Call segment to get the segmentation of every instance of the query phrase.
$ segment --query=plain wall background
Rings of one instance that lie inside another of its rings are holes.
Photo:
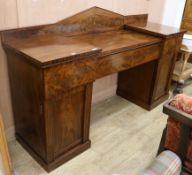
[[[72,15],[93,6],[97,6],[120,13],[120,14],[127,15],[149,13],[149,21],[153,21],[153,22],[169,24],[173,26],[180,23],[179,19],[182,15],[181,12],[183,7],[179,4],[182,1],[183,6],[185,0],[4,0],[0,0],[0,30],[29,26],[51,23],[57,22],[57,21]],[[0,111],[2,112],[4,119],[7,137],[9,141],[10,140],[14,139],[14,128],[11,105],[10,96],[8,77],[7,72],[6,57],[4,52],[0,44]],[[98,80],[94,83],[93,96],[93,103],[97,102],[115,94],[116,89],[117,85],[117,73]],[[175,15],[172,14],[177,14],[178,17],[176,22],[170,23],[169,21],[175,20]]]
[[[167,0],[166,2],[165,0],[164,10],[162,20],[162,24],[171,26],[176,27],[180,27],[180,25],[182,18],[185,5],[186,0]]]

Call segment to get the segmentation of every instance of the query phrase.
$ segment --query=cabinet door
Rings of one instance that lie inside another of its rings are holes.
[[[70,154],[75,150],[81,149],[79,148],[88,142],[89,142],[89,129],[90,113],[91,103],[92,87],[92,83],[84,85],[72,89],[66,92],[58,92],[58,95],[52,99],[46,100],[45,105],[45,112],[47,123],[47,136],[48,154],[48,158],[50,162],[56,159],[65,155],[66,156]]]
[[[52,116],[54,116],[54,146],[54,156],[56,157],[60,155],[74,147],[77,146],[83,142],[83,131],[84,111],[85,91],[85,87],[79,87],[74,90],[74,92],[72,91],[67,94],[62,98],[53,102],[49,108],[49,114],[53,113],[52,114]],[[52,109],[51,106],[55,106]]]

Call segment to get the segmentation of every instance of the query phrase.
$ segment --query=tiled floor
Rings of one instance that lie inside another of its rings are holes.
[[[162,112],[162,105],[149,112],[119,97],[116,96],[99,103],[93,107],[91,121],[90,137],[92,141],[92,147],[88,150],[50,173],[50,175],[122,175],[137,175],[152,161],[156,154],[163,129],[166,123],[166,117]],[[12,159],[15,169],[19,175],[45,175],[47,174],[26,152],[15,140],[9,144]],[[192,93],[191,87],[189,86],[184,89],[188,94]]]

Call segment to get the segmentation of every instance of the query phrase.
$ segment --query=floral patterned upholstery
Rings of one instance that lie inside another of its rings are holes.
[[[180,139],[181,126],[182,124],[171,117],[169,117],[168,120],[167,124],[167,128],[165,144],[165,148],[166,148],[174,152],[176,152]],[[182,111],[192,115],[192,97],[189,97],[183,94],[178,94],[180,95],[176,95],[170,102],[170,105]],[[186,159],[184,163],[185,166],[191,170],[192,170],[192,131],[191,131],[186,157]]]
[[[184,94],[178,94],[180,95],[176,95],[170,102],[170,105],[174,107],[187,113],[192,115],[192,97],[190,97]]]

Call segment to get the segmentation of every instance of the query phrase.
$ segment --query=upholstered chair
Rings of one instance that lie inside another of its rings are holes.
[[[168,115],[168,118],[166,127],[164,130],[158,152],[158,157],[154,161],[142,175],[177,175],[192,174],[192,97],[183,94],[179,94],[174,97],[163,106],[163,112]],[[168,149],[170,151],[164,151]]]
[[[141,175],[181,175],[182,165],[180,158],[174,153],[170,151],[163,151],[161,154],[156,157],[156,158],[149,166],[145,171],[140,174]]]

